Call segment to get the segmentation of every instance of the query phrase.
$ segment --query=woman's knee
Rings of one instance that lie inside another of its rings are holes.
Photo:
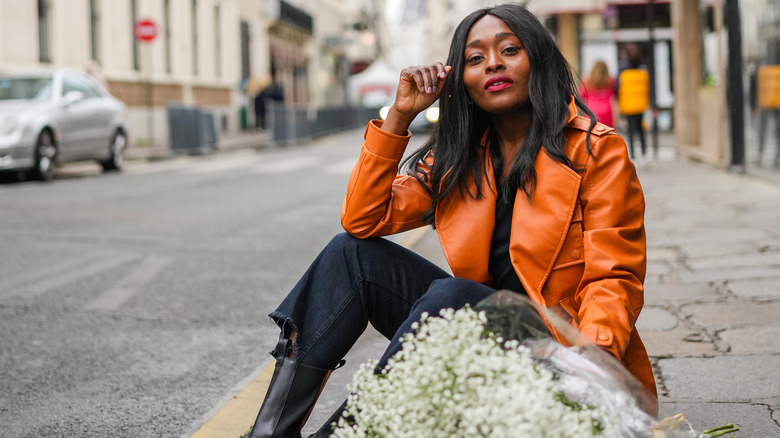
[[[482,284],[466,279],[453,277],[436,280],[432,283],[425,294],[415,303],[415,307],[419,307],[421,311],[426,311],[431,314],[438,314],[438,310],[446,308],[453,308],[457,309],[469,304],[474,305],[494,292],[494,290]]]
[[[360,239],[357,238],[345,232],[341,232],[343,233],[336,234],[326,246],[326,249],[333,250],[341,250],[353,248],[359,244]]]
[[[353,253],[358,250],[362,253],[370,253],[373,251],[384,251],[387,243],[384,239],[375,237],[371,238],[359,238],[343,231],[342,233],[336,234],[326,246],[325,251],[331,251]]]

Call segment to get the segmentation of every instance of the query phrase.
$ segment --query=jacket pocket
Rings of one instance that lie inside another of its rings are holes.
[[[576,329],[579,325],[579,318],[577,312],[572,305],[570,297],[566,296],[561,299],[556,306],[552,307],[553,312],[562,319],[562,320]]]
[[[579,201],[575,207],[573,217],[569,226],[563,245],[553,266],[553,270],[559,270],[570,266],[584,263],[583,224],[583,218]]]
[[[584,274],[585,261],[584,252],[582,217],[578,203],[573,218],[561,249],[550,273],[545,286],[549,302],[557,303],[567,297],[573,296]]]

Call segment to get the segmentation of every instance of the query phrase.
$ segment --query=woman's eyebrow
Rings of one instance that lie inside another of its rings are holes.
[[[498,39],[504,38],[510,36],[517,36],[513,33],[509,32],[500,32],[496,34],[495,33],[495,38]],[[474,40],[466,44],[466,48],[476,45],[477,45],[482,42],[480,41],[482,40]]]

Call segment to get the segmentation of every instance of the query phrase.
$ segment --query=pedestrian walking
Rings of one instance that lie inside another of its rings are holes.
[[[649,74],[642,63],[641,47],[633,43],[628,43],[619,52],[620,59],[618,79],[616,83],[616,93],[620,112],[627,120],[628,143],[631,159],[635,158],[634,145],[634,137],[638,137],[641,148],[642,156],[646,157],[646,146],[643,119],[644,113],[649,106]]]
[[[254,106],[256,129],[263,131],[267,129],[267,114],[269,102],[284,102],[284,91],[281,85],[276,80],[272,80],[263,87],[254,97]]]
[[[596,116],[598,121],[610,127],[614,127],[614,109],[613,104],[615,93],[615,84],[613,79],[610,75],[607,65],[603,60],[598,60],[594,64],[588,76],[583,80],[579,90],[580,95],[587,106],[593,111]]]
[[[473,305],[500,289],[510,289],[566,316],[582,334],[618,359],[654,395],[655,385],[649,359],[634,325],[643,304],[643,284],[646,262],[643,193],[623,140],[609,127],[600,123],[577,95],[577,87],[567,62],[540,21],[523,6],[509,4],[473,11],[456,28],[447,61],[402,69],[395,99],[384,122],[369,122],[361,152],[348,184],[341,217],[345,231],[328,244],[270,317],[280,327],[280,337],[272,353],[278,362],[250,437],[297,437],[331,371],[337,367],[369,323],[391,341],[378,364],[381,368],[401,347],[401,338],[424,313],[435,315],[442,309]],[[382,237],[426,225],[434,225],[454,275]],[[402,163],[413,118],[438,100],[441,110],[440,121],[425,144]],[[328,436],[340,410],[314,436]]]

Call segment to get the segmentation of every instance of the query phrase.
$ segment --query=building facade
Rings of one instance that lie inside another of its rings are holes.
[[[2,0],[0,4],[0,32],[3,42],[0,48],[0,69],[17,70],[66,67],[85,70],[103,78],[109,90],[128,105],[128,119],[131,135],[137,145],[167,141],[167,128],[165,122],[164,105],[169,102],[196,104],[213,110],[222,132],[236,127],[236,117],[231,109],[235,103],[239,63],[238,40],[229,31],[238,17],[237,0],[32,0],[23,1]],[[153,20],[157,34],[152,41],[142,42],[135,38],[135,22],[144,19]]]
[[[730,167],[780,178],[780,0],[621,0],[617,1],[603,0],[531,0],[528,6],[549,23],[569,61],[581,75],[586,75],[593,58],[604,57],[614,73],[616,68],[618,44],[629,41],[643,44],[648,54],[650,7],[653,15],[655,80],[659,129],[673,129],[678,154],[724,168]],[[742,58],[730,56],[729,45],[736,41]],[[731,19],[733,30],[739,28],[729,39],[728,24]],[[735,85],[729,90],[729,78],[736,78]],[[731,13],[726,13],[726,7],[732,7]]]
[[[86,70],[103,79],[110,92],[127,104],[131,147],[166,143],[168,138],[166,104],[180,104],[197,106],[214,113],[218,133],[231,134],[254,126],[253,98],[270,82],[281,84],[287,105],[330,105],[344,103],[344,83],[349,73],[348,48],[339,37],[344,29],[355,25],[361,15],[372,10],[364,1],[299,0],[0,0],[0,70],[22,70],[65,67]],[[140,20],[152,20],[157,33],[152,41],[144,42],[135,38],[135,25]],[[356,56],[369,64],[377,54],[373,44],[373,50]]]
[[[746,165],[748,170],[780,178],[780,0],[743,0],[741,9],[743,54],[747,87],[746,110]]]

